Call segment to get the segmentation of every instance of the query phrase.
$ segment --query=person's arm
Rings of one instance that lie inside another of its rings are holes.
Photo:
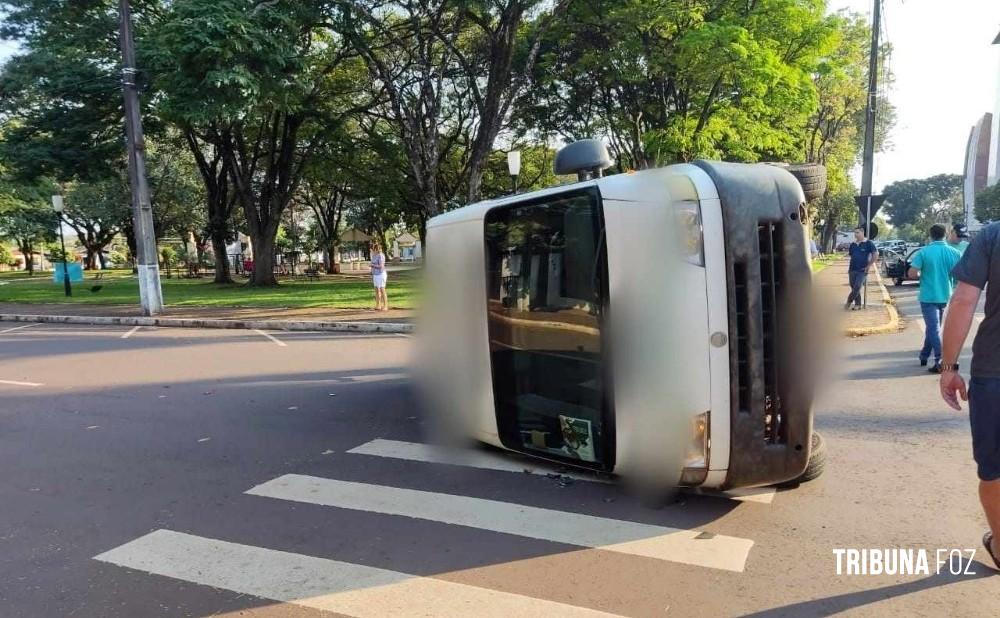
[[[874,263],[877,259],[878,255],[878,250],[874,246],[874,244],[869,241],[869,246],[870,250],[868,262],[866,269],[867,274],[871,272],[871,268]]]
[[[907,276],[912,279],[919,279],[919,272],[922,267],[922,253],[918,251],[913,257],[910,263],[910,267],[907,273]]]
[[[956,364],[969,332],[982,290],[965,282],[960,282],[949,304],[942,335],[942,364]],[[940,391],[944,400],[950,407],[960,411],[959,395],[966,402],[968,398],[965,382],[958,371],[947,371],[941,374]]]

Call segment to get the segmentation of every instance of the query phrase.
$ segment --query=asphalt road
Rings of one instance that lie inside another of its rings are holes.
[[[403,336],[111,328],[0,323],[0,565],[0,616],[599,615],[813,616],[852,611],[858,615],[998,615],[997,580],[983,564],[972,565],[978,575],[899,576],[837,576],[833,548],[926,548],[977,548],[983,531],[966,416],[949,412],[936,396],[936,379],[915,366],[921,332],[912,326],[898,335],[839,341],[829,386],[817,406],[817,425],[827,438],[830,460],[824,477],[795,489],[730,496],[685,495],[659,511],[641,506],[615,483],[547,476],[544,467],[486,451],[445,453],[422,446],[433,440],[408,378],[412,341]]]

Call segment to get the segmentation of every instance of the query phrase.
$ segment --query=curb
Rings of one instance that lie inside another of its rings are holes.
[[[408,334],[413,332],[415,325],[400,323],[380,323],[333,321],[239,320],[141,317],[68,316],[46,315],[0,314],[0,321],[69,324],[172,327],[191,328],[265,330],[349,332],[396,334]]]
[[[851,337],[859,337],[871,335],[886,334],[894,333],[900,331],[900,318],[891,295],[882,280],[881,275],[876,268],[875,273],[878,287],[881,291],[884,305],[888,315],[888,321],[881,325],[870,327],[844,328],[844,335]]]

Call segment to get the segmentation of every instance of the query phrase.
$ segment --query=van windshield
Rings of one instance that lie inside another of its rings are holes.
[[[610,423],[606,413],[600,317],[605,298],[606,260],[601,244],[603,221],[599,196],[595,188],[551,197],[543,201],[498,208],[489,212],[485,220],[487,275],[488,326],[495,398],[502,443],[508,448],[540,454],[602,468],[610,463]]]

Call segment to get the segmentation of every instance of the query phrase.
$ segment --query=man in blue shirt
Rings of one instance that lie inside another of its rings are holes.
[[[848,251],[850,256],[849,271],[849,282],[851,291],[845,304],[845,310],[852,308],[856,310],[861,308],[861,289],[865,284],[867,276],[877,256],[877,250],[874,244],[865,238],[865,230],[861,227],[854,229],[855,241],[850,246]]]
[[[935,359],[934,365],[928,370],[932,373],[940,373],[941,349],[940,328],[945,308],[952,295],[953,283],[951,271],[961,258],[961,253],[944,241],[946,231],[944,225],[936,224],[930,228],[931,243],[922,249],[913,257],[909,274],[911,278],[920,278],[919,300],[925,324],[925,335],[923,347],[919,355],[920,365],[925,367],[932,351]]]

